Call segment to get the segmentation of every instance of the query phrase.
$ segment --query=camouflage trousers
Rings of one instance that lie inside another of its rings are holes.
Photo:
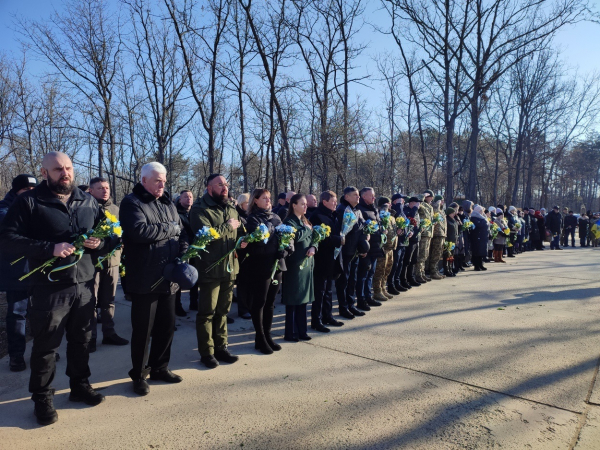
[[[424,277],[426,263],[428,259],[430,251],[430,247],[431,237],[424,237],[422,236],[420,241],[418,250],[419,250],[417,261],[415,269],[415,276],[419,276]]]
[[[438,272],[438,264],[442,257],[444,251],[444,247],[445,237],[441,236],[436,236],[431,239],[430,248],[429,271],[431,273]]]
[[[387,279],[392,269],[393,265],[393,251],[388,251],[384,257],[378,258],[373,281],[373,290],[375,294],[380,293],[387,292]]]

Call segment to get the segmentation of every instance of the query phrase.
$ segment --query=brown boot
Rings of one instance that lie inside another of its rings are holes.
[[[441,280],[445,278],[443,277],[445,276],[441,275],[437,270],[432,272],[431,273],[430,275],[432,280]]]

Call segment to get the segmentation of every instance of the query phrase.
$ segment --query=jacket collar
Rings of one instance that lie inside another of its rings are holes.
[[[372,211],[376,211],[376,208],[374,203],[370,205],[367,205],[362,198],[360,198],[359,203],[359,205],[366,209],[368,209]]]
[[[164,195],[157,199],[145,189],[141,183],[137,183],[134,187],[132,192],[144,203],[150,203],[157,200],[164,204],[168,204],[172,202],[169,195],[165,190]]]
[[[35,195],[40,201],[51,202],[57,202],[63,204],[49,188],[46,180],[44,180],[34,189]],[[75,187],[71,195],[70,202],[77,201],[81,201],[85,200],[87,194],[86,194],[77,187]]]
[[[329,208],[328,208],[321,202],[316,209],[318,212],[328,217],[333,218],[335,214],[335,212],[330,210]]]
[[[228,201],[226,204],[220,204],[215,201],[208,193],[205,193],[201,198],[204,203],[209,207],[221,207],[219,208],[233,207],[232,203]]]

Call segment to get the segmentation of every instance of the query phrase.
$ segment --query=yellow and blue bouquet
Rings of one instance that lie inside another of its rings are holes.
[[[312,235],[311,240],[311,246],[317,245],[325,239],[331,235],[331,227],[327,225],[323,224],[324,225],[318,225],[313,227]],[[299,267],[302,271],[307,265],[308,261],[308,256],[306,256],[301,263]]]
[[[464,231],[468,231],[474,229],[475,227],[474,223],[470,220],[466,218],[462,225],[462,230]]]
[[[283,224],[279,224],[275,229],[278,239],[279,245],[278,249],[281,251],[285,250],[290,247],[292,242],[295,237],[296,229],[295,227]],[[279,267],[279,260],[277,260],[274,265],[272,271],[271,278],[272,284],[277,285],[279,281],[274,279],[276,271]]]
[[[423,219],[421,219],[420,222],[419,227],[423,230],[430,230],[433,225],[431,220],[427,218]]]
[[[357,216],[353,213],[351,207],[347,206],[343,215],[342,220],[342,225],[340,233],[340,237],[345,237],[352,229],[357,222]],[[336,259],[341,251],[341,247],[337,247],[334,251],[334,259]]]
[[[435,225],[439,223],[443,223],[444,221],[444,217],[438,212],[436,212],[433,216],[432,221],[432,225]]]
[[[373,234],[374,234],[379,231],[379,224],[375,221],[368,219],[365,223],[363,228],[363,232],[368,235]]]
[[[265,224],[260,224],[253,232],[245,236],[240,237],[236,243],[233,249],[228,252],[221,258],[217,261],[209,266],[205,271],[206,273],[213,269],[226,259],[235,251],[241,248],[242,242],[253,243],[262,241],[266,244],[270,236],[268,228]],[[226,267],[227,272],[231,273],[231,269],[232,271],[228,260],[227,269]]]

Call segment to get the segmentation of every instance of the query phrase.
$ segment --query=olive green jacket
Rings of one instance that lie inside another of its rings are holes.
[[[434,225],[433,228],[433,237],[446,237],[446,227],[447,227],[445,211],[441,210],[441,201],[438,200],[437,202],[433,202],[433,214],[439,213],[443,219],[443,221]]]
[[[207,273],[206,269],[234,248],[238,239],[238,230],[240,237],[243,233],[241,229],[233,229],[227,222],[231,218],[239,220],[239,214],[231,202],[226,205],[217,204],[207,192],[195,201],[190,210],[190,225],[195,235],[201,227],[208,226],[213,228],[219,233],[220,238],[213,241],[206,246],[206,252],[202,251],[195,265],[198,271],[199,283],[212,281],[218,279],[235,279],[239,269],[239,265],[236,252],[231,253],[227,258]]]
[[[418,209],[419,217],[420,215],[420,220],[428,219],[431,221],[433,217],[433,207],[429,204],[423,200],[420,205]],[[421,237],[432,237],[432,228],[425,229],[421,228]]]

